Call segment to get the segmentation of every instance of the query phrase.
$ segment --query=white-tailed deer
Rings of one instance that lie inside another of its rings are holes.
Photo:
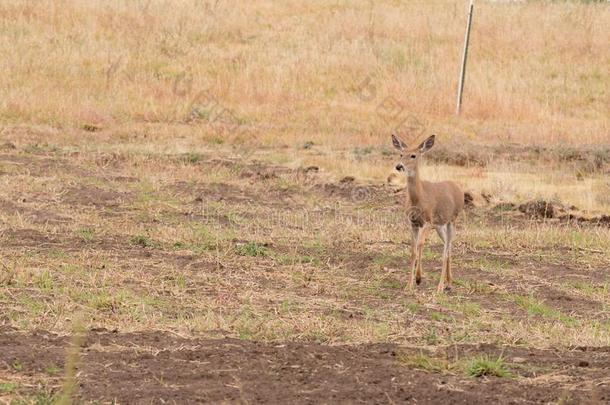
[[[451,288],[452,279],[451,260],[451,245],[455,230],[454,222],[464,206],[464,194],[455,183],[448,181],[434,183],[421,180],[419,170],[421,156],[434,146],[435,135],[432,135],[415,148],[410,148],[402,141],[393,134],[392,138],[393,146],[401,152],[401,159],[395,170],[406,173],[408,185],[407,206],[412,235],[411,258],[411,273],[409,287],[413,289],[414,283],[421,284],[422,268],[421,261],[424,242],[431,226],[435,227],[438,234],[444,243],[442,271],[437,291],[442,292]]]

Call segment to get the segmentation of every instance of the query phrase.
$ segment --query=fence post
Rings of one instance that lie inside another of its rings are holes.
[[[467,57],[472,17],[473,16],[474,0],[470,0],[469,10],[463,50],[462,56],[460,73],[458,86],[457,99],[456,115],[459,115],[461,110],[463,88],[464,86],[465,74]]]

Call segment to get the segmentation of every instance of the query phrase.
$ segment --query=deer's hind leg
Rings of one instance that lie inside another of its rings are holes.
[[[420,239],[423,246],[423,239],[424,227],[422,226],[412,225],[411,232],[412,236],[411,251],[411,257],[410,262],[411,272],[409,286],[410,289],[413,289],[415,284],[416,278],[416,273],[418,273],[419,280],[417,282],[418,285],[421,281],[421,263],[418,262],[421,260],[421,255],[417,254],[419,253]]]
[[[450,282],[451,278],[450,271],[450,249],[451,241],[453,234],[453,230],[452,225],[450,223],[436,226],[437,233],[442,240],[444,244],[443,255],[443,259],[442,270],[439,283],[437,290],[438,293],[442,293],[445,288],[445,283],[447,280],[447,287],[450,288],[451,286]]]
[[[452,246],[451,245],[454,238],[455,232],[455,227],[453,223],[447,223],[447,236],[448,240],[447,257],[447,261],[446,280],[447,284],[446,288],[450,289],[452,284],[452,267],[451,263],[452,255],[451,250]]]

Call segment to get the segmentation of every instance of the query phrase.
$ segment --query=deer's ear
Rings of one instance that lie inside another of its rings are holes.
[[[419,145],[418,149],[419,149],[421,153],[427,152],[429,150],[433,147],[435,139],[435,135],[432,135],[429,137]]]
[[[391,136],[393,145],[396,149],[401,150],[405,148],[405,143],[399,139],[396,135],[392,134]]]

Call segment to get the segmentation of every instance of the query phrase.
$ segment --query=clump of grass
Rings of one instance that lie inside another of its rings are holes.
[[[438,344],[440,339],[439,338],[437,334],[434,330],[429,330],[423,337],[425,341],[428,345],[434,345]]]
[[[412,313],[415,314],[419,312],[421,308],[421,305],[417,303],[406,303],[404,307]]]
[[[49,271],[42,271],[44,272],[40,273],[36,281],[36,284],[40,289],[49,291],[53,289],[54,285],[54,281]]]
[[[601,284],[597,285],[591,283],[583,282],[568,282],[563,284],[566,289],[574,289],[588,295],[593,295],[600,294],[606,296],[610,296],[610,283]]]
[[[410,355],[403,353],[399,353],[397,357],[399,362],[407,367],[438,373],[446,372],[452,369],[453,365],[445,360],[432,357],[421,353],[417,355]]]
[[[113,311],[118,308],[119,304],[117,300],[113,297],[106,294],[101,294],[99,295],[95,295],[90,298],[89,303],[90,306],[98,310],[107,311]]]
[[[154,245],[150,238],[145,235],[141,234],[140,234],[133,236],[130,240],[131,244],[142,247],[146,248],[147,247],[151,247]]]
[[[84,242],[89,242],[93,241],[94,237],[93,233],[91,230],[87,229],[80,229],[76,231],[76,235],[81,238]]]
[[[61,370],[59,367],[54,364],[50,364],[49,366],[45,367],[44,372],[50,376],[54,376],[58,374]]]
[[[243,256],[254,256],[252,257],[261,256],[267,256],[268,254],[267,248],[263,245],[255,242],[248,242],[248,243],[241,245],[236,246],[235,249],[236,254]]]
[[[310,264],[319,265],[320,261],[317,257],[309,255],[289,254],[281,254],[274,257],[280,264],[287,265],[306,264]]]
[[[467,361],[465,365],[465,372],[468,376],[473,377],[492,376],[504,378],[510,377],[511,373],[507,369],[505,364],[502,358],[493,359],[488,356],[478,356]]]
[[[0,393],[10,394],[11,393],[15,392],[18,386],[16,383],[6,382],[4,383],[0,383]]]
[[[430,313],[430,319],[436,321],[440,322],[446,320],[447,318],[445,315],[439,312],[434,311]]]
[[[54,393],[44,390],[43,391],[37,392],[31,396],[27,396],[24,403],[40,405],[55,405],[60,403],[57,399],[53,394]],[[16,402],[17,404],[22,403],[20,402]]]

